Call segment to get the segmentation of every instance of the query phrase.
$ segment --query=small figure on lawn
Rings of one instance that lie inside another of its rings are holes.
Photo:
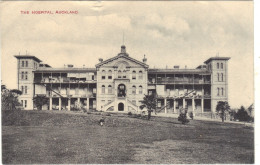
[[[102,117],[99,121],[100,126],[103,126],[105,121],[104,117]]]
[[[180,110],[179,118],[178,116],[178,121],[182,122],[182,124],[185,124],[189,122],[189,120],[187,118],[187,110],[183,108]]]

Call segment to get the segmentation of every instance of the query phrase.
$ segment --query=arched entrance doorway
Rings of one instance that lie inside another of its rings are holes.
[[[124,104],[123,103],[119,103],[118,106],[118,111],[124,111]]]
[[[118,87],[118,97],[125,97],[126,95],[126,86],[123,84],[119,84]]]

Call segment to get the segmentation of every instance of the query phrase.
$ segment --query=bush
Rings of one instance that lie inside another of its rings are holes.
[[[189,122],[189,120],[187,118],[186,114],[181,113],[178,118],[178,121],[182,122],[182,124],[185,124]]]
[[[244,107],[242,105],[241,107],[237,112],[235,115],[235,119],[238,119],[240,121],[250,121],[251,119],[251,118],[248,114]]]

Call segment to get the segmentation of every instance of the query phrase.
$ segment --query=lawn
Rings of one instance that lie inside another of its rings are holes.
[[[204,121],[192,121],[186,125],[180,124],[177,119],[171,118],[153,117],[151,121],[138,118],[131,118],[126,115],[117,115],[113,114],[105,117],[105,125],[102,127],[97,124],[101,116],[96,114],[80,114],[59,112],[37,111],[18,111],[13,113],[9,112],[3,112],[2,129],[2,162],[5,164],[28,164],[32,163],[59,164],[63,163],[70,164],[80,163],[82,164],[91,163],[108,164],[129,163],[133,164],[148,163],[155,164],[162,163],[173,164],[202,163],[206,164],[211,163],[254,163],[254,132],[253,128],[247,128],[239,124],[233,124]]]

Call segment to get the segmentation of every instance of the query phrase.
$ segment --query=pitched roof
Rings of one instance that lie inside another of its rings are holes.
[[[213,60],[228,60],[231,58],[229,57],[212,57],[210,58],[204,62],[206,64]]]
[[[129,60],[139,64],[145,67],[146,68],[147,68],[150,66],[133,58],[129,57],[127,53],[119,53],[117,56],[110,58],[106,60],[95,65],[97,67],[101,67],[101,66],[110,62],[119,58],[125,58]]]
[[[40,59],[35,56],[29,55],[16,55],[13,57],[16,57],[18,59],[33,59],[38,62],[42,62]]]

